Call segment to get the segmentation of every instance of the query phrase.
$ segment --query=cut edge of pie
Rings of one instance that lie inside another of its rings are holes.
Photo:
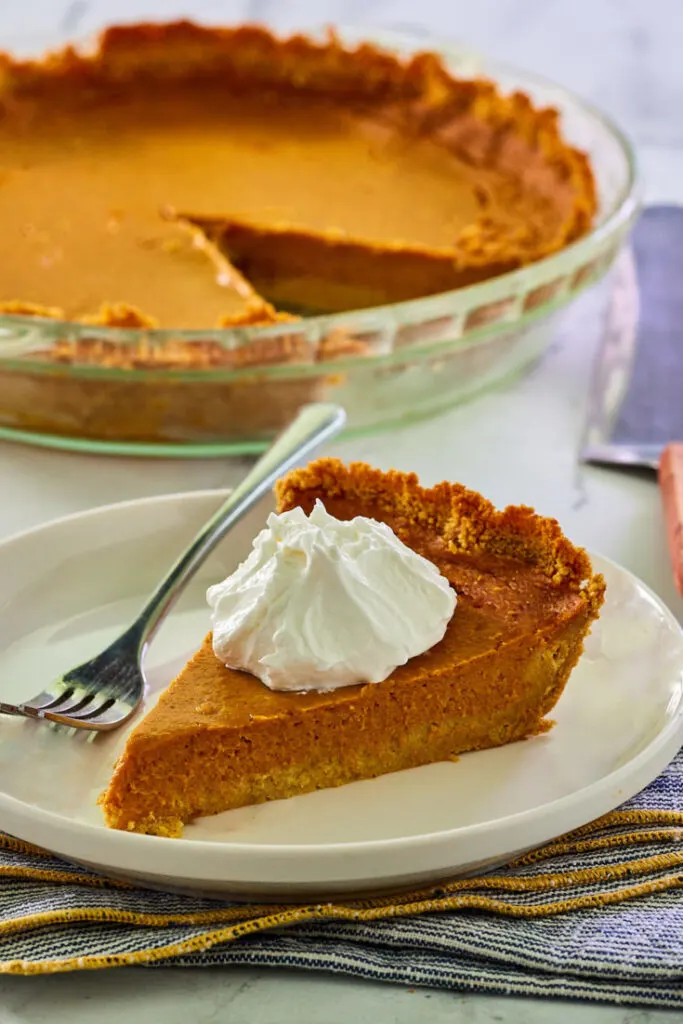
[[[347,311],[355,305],[359,308],[376,307],[447,292],[486,280],[493,276],[518,268],[522,264],[517,255],[510,254],[495,261],[491,255],[457,246],[429,246],[402,239],[381,243],[352,235],[340,230],[314,232],[287,222],[259,223],[226,216],[209,217],[187,212],[172,214],[180,222],[192,227],[250,282],[259,294],[265,294],[273,305],[331,313]]]
[[[279,799],[442,760],[546,732],[553,724],[547,720],[582,652],[584,640],[604,601],[605,580],[593,571],[588,554],[566,539],[557,523],[521,506],[498,511],[485,498],[456,483],[422,489],[413,474],[383,473],[359,463],[348,466],[326,458],[289,474],[277,486],[278,509],[310,508],[318,497],[338,519],[362,514],[388,523],[402,540],[438,565],[458,592],[458,606],[441,643],[401,667],[382,683],[347,687],[328,693],[274,693],[249,674],[226,669],[214,655],[210,636],[129,737],[101,802],[108,827],[176,838],[193,818],[263,801]]]

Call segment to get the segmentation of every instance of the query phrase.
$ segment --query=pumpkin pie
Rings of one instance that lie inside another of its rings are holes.
[[[109,827],[176,838],[193,818],[268,800],[279,799],[421,765],[530,737],[551,729],[550,714],[582,652],[584,639],[604,600],[604,578],[593,573],[588,555],[565,539],[557,523],[521,506],[498,511],[483,497],[458,484],[443,483],[431,489],[421,489],[415,476],[396,472],[382,473],[360,463],[348,467],[326,458],[289,474],[276,486],[279,511],[299,506],[309,513],[317,499],[339,520],[359,515],[386,522],[405,543],[435,564],[457,590],[458,605],[441,643],[397,669],[382,683],[351,686],[325,693],[272,691],[247,673],[227,669],[214,655],[210,636],[129,737],[101,803]]]
[[[402,58],[367,44],[348,48],[333,35],[319,41],[299,35],[281,39],[259,27],[211,28],[179,22],[109,28],[92,50],[63,49],[35,62],[0,54],[0,141],[4,162],[0,179],[0,310],[104,325],[202,329],[224,325],[267,322],[277,317],[271,302],[286,311],[333,311],[411,299],[484,280],[555,252],[589,230],[596,206],[593,177],[587,159],[562,139],[555,110],[537,110],[521,92],[505,97],[491,81],[456,79],[434,53]],[[192,346],[179,359],[180,366],[192,361]]]
[[[590,230],[596,208],[594,180],[587,157],[565,142],[554,110],[538,109],[520,92],[505,96],[491,81],[458,79],[433,52],[399,56],[369,44],[347,46],[335,36],[279,38],[261,27],[212,28],[181,22],[111,27],[89,48],[66,47],[35,61],[0,53],[0,262],[0,313],[41,319],[21,360],[0,359],[0,425],[18,430],[112,442],[189,444],[268,439],[306,403],[344,380],[344,358],[377,354],[382,338],[356,327],[308,330],[301,317],[399,302],[462,287],[526,265],[564,247]],[[277,379],[260,372],[274,364],[283,368]]]

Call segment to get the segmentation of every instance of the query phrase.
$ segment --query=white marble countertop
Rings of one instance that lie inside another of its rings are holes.
[[[190,14],[216,19],[269,18],[282,26],[328,20],[412,27],[459,39],[498,56],[548,74],[596,101],[614,115],[636,140],[650,200],[683,201],[683,67],[678,47],[683,31],[683,2],[677,0],[516,0],[420,0],[308,0],[304,2],[273,0],[23,0],[20,4],[0,3],[0,46],[29,45],[35,38],[48,42],[93,29],[109,19]],[[595,341],[594,297],[588,296],[567,322],[557,342],[534,372],[505,390],[405,430],[337,446],[334,453],[387,467],[416,470],[427,484],[443,478],[463,480],[499,504],[524,502],[558,518],[572,539],[621,562],[638,574],[681,615],[683,603],[675,593],[666,554],[658,490],[653,480],[577,465],[577,454]],[[317,975],[238,969],[125,971],[28,978],[0,977],[0,1024],[106,1024],[123,1019],[135,1024],[204,1024],[227,1021],[274,1024],[297,1021],[348,1022],[456,1022],[516,1024],[573,1024],[580,1021],[615,1024],[683,1021],[683,1014],[416,990]],[[70,455],[0,444],[0,536],[86,507],[138,496],[230,484],[239,476],[240,465],[227,462],[153,462]]]

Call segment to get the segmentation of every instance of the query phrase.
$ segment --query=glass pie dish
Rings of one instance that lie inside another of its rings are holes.
[[[385,306],[279,322],[267,326],[233,327],[195,331],[108,327],[19,315],[0,315],[0,436],[49,446],[123,454],[202,457],[257,452],[307,401],[332,400],[346,407],[350,433],[361,433],[431,415],[511,377],[538,358],[551,339],[561,311],[608,270],[623,245],[638,210],[638,185],[632,149],[619,130],[595,109],[554,84],[485,59],[459,47],[428,44],[459,77],[491,77],[505,92],[524,91],[536,106],[559,109],[564,138],[589,155],[598,190],[598,211],[592,231],[559,252],[515,271],[457,290]],[[424,40],[397,34],[343,30],[340,39],[351,44],[366,39],[405,55],[425,48]],[[115,361],[106,356],[115,349],[120,354]],[[189,347],[193,359],[182,360]]]

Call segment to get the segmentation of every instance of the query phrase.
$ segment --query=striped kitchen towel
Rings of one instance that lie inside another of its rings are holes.
[[[345,901],[307,906],[266,906],[223,903],[145,890],[73,866],[19,840],[0,833],[0,972],[30,974],[131,965],[164,966],[254,965],[329,971],[414,986],[435,986],[454,990],[586,999],[646,1006],[683,1006],[683,751],[655,782],[619,810],[491,873],[389,898]]]

